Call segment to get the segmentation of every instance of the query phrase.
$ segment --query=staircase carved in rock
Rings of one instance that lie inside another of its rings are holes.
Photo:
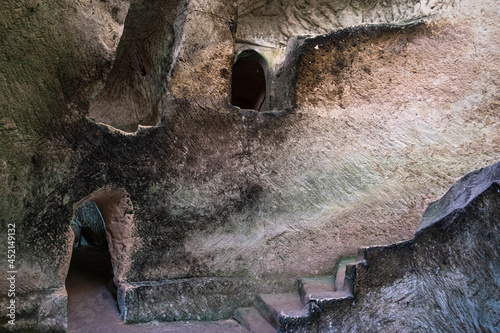
[[[314,329],[313,325],[317,325],[317,316],[324,306],[333,306],[338,303],[353,302],[353,294],[357,265],[366,265],[363,248],[358,251],[358,256],[342,258],[337,262],[334,275],[301,277],[298,281],[297,292],[291,293],[267,294],[260,294],[256,296],[253,307],[241,308],[237,309],[234,315],[234,319],[251,332],[256,333],[287,332],[292,332],[291,327],[310,327],[310,331]]]

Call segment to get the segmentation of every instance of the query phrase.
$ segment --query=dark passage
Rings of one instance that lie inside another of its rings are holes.
[[[239,107],[242,109],[251,109],[259,111],[262,111],[266,97],[266,79],[264,67],[265,67],[265,59],[257,52],[252,50],[248,50],[242,52],[238,57],[236,62],[234,63],[232,71],[232,88],[231,101],[232,105]]]
[[[71,225],[75,235],[75,241],[66,283],[68,298],[67,310],[68,318],[68,333],[98,332],[90,328],[114,318],[118,320],[119,314],[116,301],[116,291],[112,280],[113,272],[105,231],[105,223],[97,206],[92,200],[84,204],[76,211]]]
[[[106,247],[88,246],[74,248],[66,283],[68,298],[67,312],[68,316],[68,332],[74,333],[95,332],[99,332],[98,328],[108,321],[118,321],[119,314],[115,298],[108,288],[113,275],[109,252]]]

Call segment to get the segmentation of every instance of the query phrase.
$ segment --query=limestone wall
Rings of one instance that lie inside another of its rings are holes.
[[[338,332],[352,331],[361,332],[384,331],[412,332],[419,331],[497,331],[500,324],[498,320],[499,300],[499,222],[498,216],[499,198],[499,164],[483,170],[478,170],[457,182],[444,197],[430,206],[416,235],[411,241],[390,246],[366,249],[366,264],[357,266],[355,300],[343,306],[326,308],[317,322],[319,331]],[[306,332],[307,330],[294,329],[293,332]]]
[[[280,10],[304,13],[289,17],[313,17],[324,5],[287,4],[283,9],[275,3],[248,11],[253,4],[222,1],[169,1],[167,17],[158,16],[159,11],[135,1],[128,31],[125,15],[130,5],[120,2],[6,2],[0,16],[0,205],[1,237],[6,237],[6,224],[17,224],[18,316],[25,326],[51,330],[64,330],[65,304],[64,282],[70,258],[73,205],[98,190],[110,186],[127,191],[133,204],[134,224],[122,276],[122,310],[135,310],[139,320],[151,320],[134,294],[127,295],[128,286],[139,286],[149,293],[159,280],[169,285],[175,277],[195,286],[176,290],[193,290],[210,298],[199,278],[214,278],[223,285],[226,277],[232,286],[246,285],[245,296],[236,295],[216,314],[205,312],[205,317],[213,319],[250,300],[253,293],[290,290],[299,276],[329,273],[338,257],[352,255],[359,246],[391,243],[411,238],[426,205],[443,194],[456,178],[500,159],[498,118],[499,98],[498,5],[496,1],[427,2],[403,3],[386,12],[381,1],[361,8],[354,21],[345,19],[348,12],[356,13],[354,3],[324,13],[333,20],[337,12],[341,24],[314,30],[314,37],[308,27],[294,33],[295,22],[265,25],[271,40],[286,41],[274,47],[276,59],[255,45],[273,67],[270,79],[280,108],[262,113],[230,106],[230,65],[241,48],[242,33],[260,38],[258,31],[247,28],[251,18]],[[121,85],[102,106],[120,114],[122,100],[135,100],[122,126],[102,118],[94,122],[91,103],[101,103],[112,82]],[[148,13],[162,20],[166,35],[154,29],[151,44],[146,43],[149,34],[135,36],[133,31],[148,32]],[[136,45],[141,52],[119,53],[120,42]],[[176,297],[159,300],[176,307]],[[132,132],[138,124],[153,126]],[[132,71],[115,76],[120,67]],[[144,98],[149,111],[141,109]],[[0,270],[1,282],[7,271]]]

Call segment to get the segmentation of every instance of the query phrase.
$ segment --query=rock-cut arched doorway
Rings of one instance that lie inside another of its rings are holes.
[[[231,92],[231,104],[242,109],[251,109],[259,111],[263,111],[267,109],[266,105],[267,101],[268,89],[266,79],[268,67],[266,60],[257,51],[251,50],[245,50],[238,55],[232,69]]]
[[[123,190],[113,190],[106,189],[95,192],[78,205],[71,223],[71,227],[75,236],[70,265],[66,281],[66,288],[68,296],[67,310],[68,324],[68,331],[80,332],[83,326],[88,331],[94,331],[103,325],[119,324],[120,309],[118,307],[116,298],[117,286],[119,286],[128,267],[131,244],[131,231],[133,227],[133,206],[127,193]]]
[[[66,288],[68,295],[67,311],[69,331],[80,330],[90,318],[94,319],[105,314],[109,317],[118,317],[116,298],[116,291],[113,281],[113,270],[107,240],[105,223],[101,213],[94,201],[88,201],[76,210],[71,226],[75,236],[70,266],[66,280]]]

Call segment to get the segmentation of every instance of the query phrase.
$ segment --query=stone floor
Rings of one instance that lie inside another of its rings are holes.
[[[116,301],[106,286],[112,277],[112,271],[108,251],[94,247],[86,246],[74,249],[70,268],[66,282],[66,286],[68,294],[68,333],[127,333],[138,332],[161,333],[165,332],[172,333],[230,333],[248,333],[248,331],[233,320],[227,320],[212,322],[172,322],[168,323],[156,322],[130,325],[124,323],[120,320]]]

